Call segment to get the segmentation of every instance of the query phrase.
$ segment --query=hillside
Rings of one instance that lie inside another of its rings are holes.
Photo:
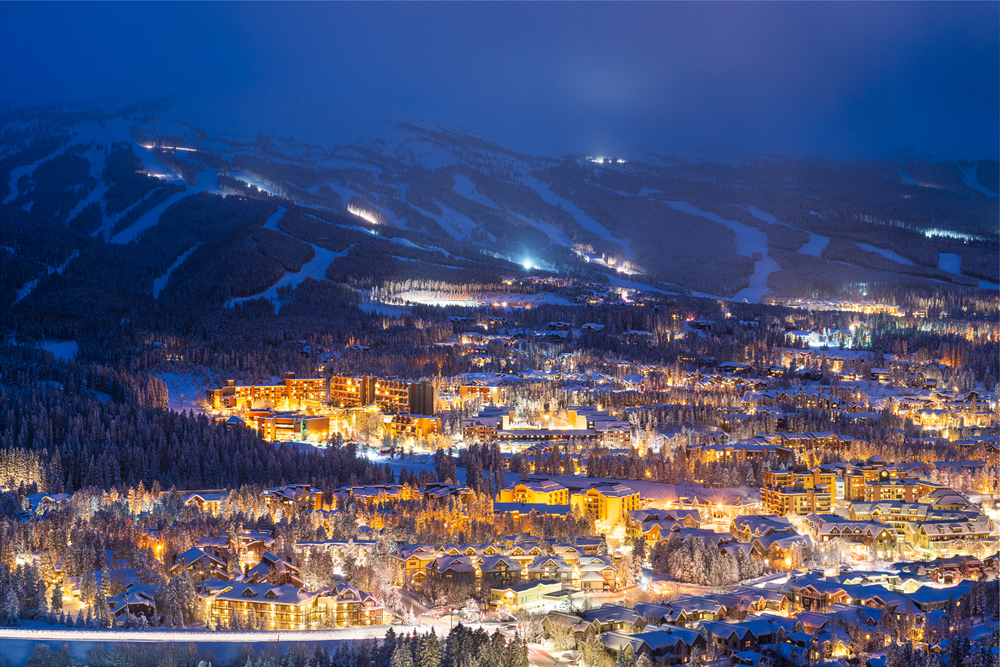
[[[417,290],[468,294],[495,291],[504,279],[541,270],[599,283],[628,284],[693,295],[753,302],[771,298],[864,296],[891,300],[897,293],[997,288],[998,204],[995,162],[838,162],[824,159],[751,156],[725,163],[667,158],[640,153],[622,158],[527,156],[458,129],[400,122],[380,136],[351,146],[319,147],[263,134],[250,138],[211,135],[165,99],[114,110],[79,107],[2,110],[0,136],[4,263],[0,302],[41,322],[54,307],[68,317],[58,326],[71,329],[73,317],[155,317],[175,307],[245,308],[264,298],[273,306],[290,303],[300,285],[362,303],[373,293],[405,295]]]

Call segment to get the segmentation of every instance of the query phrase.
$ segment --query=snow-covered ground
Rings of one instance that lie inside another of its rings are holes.
[[[954,253],[939,253],[939,269],[946,272],[958,275],[961,275],[961,256]]]
[[[287,286],[295,287],[308,277],[318,280],[325,280],[327,268],[335,259],[346,256],[350,251],[351,247],[339,252],[333,251],[313,244],[309,244],[315,252],[313,259],[303,265],[298,272],[286,271],[281,279],[267,290],[254,296],[231,299],[227,306],[253,299],[264,298],[276,303],[278,299],[278,289]],[[278,227],[278,222],[284,214],[286,209],[280,206],[278,211],[270,216],[263,227],[284,234]]]
[[[197,400],[208,386],[211,379],[195,373],[160,373],[156,375],[168,386],[168,408],[177,412],[193,410],[197,413],[204,412],[199,406]]]
[[[799,248],[798,252],[802,254],[818,257],[821,257],[821,253],[825,249],[829,242],[829,237],[821,236],[816,234],[810,233],[810,237],[808,242]]]
[[[74,359],[78,353],[78,344],[74,341],[66,341],[44,340],[39,343],[38,347],[53,353],[57,358],[64,361]]]
[[[31,294],[35,287],[41,282],[42,278],[27,281],[19,290],[12,305],[17,303],[24,298]],[[62,264],[57,267],[47,267],[47,275],[54,273],[62,274],[63,272],[72,261],[79,256],[80,250],[74,250],[66,260]]]
[[[153,294],[154,298],[158,298],[159,293],[167,286],[169,278],[172,272],[182,264],[187,258],[191,254],[200,246],[200,241],[178,257],[178,258],[167,270],[164,274],[154,279],[153,290]]]
[[[735,232],[735,241],[738,254],[751,258],[755,252],[760,252],[762,258],[756,262],[749,286],[740,291],[733,297],[734,301],[745,300],[749,302],[758,303],[763,295],[769,291],[767,281],[770,274],[781,269],[777,262],[769,256],[766,233],[743,223],[726,219],[714,213],[704,211],[685,202],[677,201],[667,201],[666,204],[672,208],[722,224]]]
[[[897,168],[897,172],[902,180],[904,184],[911,185],[918,185],[917,181],[905,171]]]
[[[286,271],[283,277],[271,287],[263,292],[254,296],[231,299],[227,306],[253,299],[264,298],[274,302],[278,302],[278,289],[285,286],[295,287],[308,277],[312,277],[317,280],[325,280],[327,268],[335,259],[346,256],[350,251],[350,247],[339,253],[313,244],[308,244],[313,248],[315,255],[313,259],[305,264],[298,272],[292,272]]]
[[[498,210],[505,210],[487,197],[478,192],[475,185],[468,176],[456,175],[454,179],[456,184],[454,190],[460,195],[467,199]],[[512,212],[506,211],[527,224],[540,230],[548,236],[550,243],[569,248],[573,246],[573,242],[566,233],[550,224],[538,222]]]
[[[9,182],[10,190],[10,194],[3,201],[4,204],[11,202],[20,194],[17,186],[17,182],[22,176],[26,175],[30,178],[34,170],[41,164],[59,156],[69,147],[67,145],[33,163],[29,165],[12,169]]]
[[[867,244],[858,242],[858,246],[867,251],[877,253],[886,258],[901,264],[913,266],[914,262],[888,249],[883,249]]]
[[[1000,194],[992,191],[979,183],[977,174],[978,168],[978,162],[962,169],[962,182],[968,187],[987,195],[989,197],[998,197]]]
[[[817,257],[820,257],[822,250],[829,244],[829,237],[819,235],[810,233],[809,241],[798,250],[799,253]],[[794,229],[794,228],[778,221],[774,216],[759,209],[752,205],[748,205],[747,209],[753,216],[765,222],[782,225]]]
[[[140,232],[157,224],[162,213],[175,203],[184,198],[193,194],[189,191],[182,191],[174,194],[138,218],[135,223],[118,233],[110,239],[110,243],[121,244],[126,244],[135,241]]]
[[[600,223],[594,220],[575,204],[551,192],[550,186],[533,177],[521,179],[521,183],[530,187],[540,195],[544,201],[554,206],[561,205],[563,210],[569,213],[580,226],[596,234],[603,239],[621,244],[625,250],[627,260],[634,260],[634,253],[631,238],[627,237],[619,238],[614,237],[609,230]]]

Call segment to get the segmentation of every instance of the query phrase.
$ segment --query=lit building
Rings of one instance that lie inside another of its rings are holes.
[[[407,414],[394,414],[387,422],[389,433],[394,437],[405,437],[424,438],[433,434],[440,434],[442,430],[441,418],[436,417]]]
[[[639,493],[624,485],[615,483],[596,483],[583,490],[572,493],[570,497],[570,502],[574,510],[579,509],[594,516],[595,520],[613,524],[623,523],[627,521],[630,511],[638,510],[640,505],[640,498]]]
[[[570,504],[568,488],[554,481],[543,478],[539,479],[529,478],[500,490],[499,503],[520,503],[554,505],[566,505]]]
[[[786,487],[761,487],[761,499],[766,511],[771,514],[782,516],[789,514],[804,515],[812,513],[825,514],[830,512],[831,500],[832,493],[823,485],[818,485],[808,488],[801,484]]]
[[[306,629],[319,620],[321,611],[318,601],[320,593],[289,585],[276,586],[266,583],[255,584],[235,583],[203,595],[208,604],[210,617],[216,626],[230,627],[234,619],[240,617],[245,624],[252,616],[266,630],[299,630]]]

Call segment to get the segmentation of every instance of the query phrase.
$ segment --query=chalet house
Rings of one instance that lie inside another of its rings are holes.
[[[179,574],[183,571],[187,571],[192,581],[202,581],[211,577],[215,577],[224,580],[229,580],[226,562],[221,559],[211,555],[198,548],[194,547],[178,556],[171,570],[172,574]]]
[[[128,585],[125,591],[111,596],[107,599],[109,610],[116,618],[123,618],[127,613],[137,617],[143,616],[151,620],[155,613],[156,607],[154,598],[156,586],[150,585],[141,585],[132,583]]]
[[[677,627],[665,626],[665,627],[649,629],[639,633],[630,635],[616,631],[606,633],[601,636],[601,640],[607,651],[618,658],[619,654],[626,659],[638,654],[646,654],[659,665],[671,665],[688,663],[693,649],[706,650],[707,642],[704,635],[694,630]]]
[[[305,629],[318,620],[320,612],[318,603],[319,593],[289,585],[279,586],[263,583],[254,584],[242,583],[234,583],[229,586],[202,596],[208,606],[210,615],[215,625],[227,625],[238,616],[246,617],[253,614],[267,630],[298,630]]]
[[[319,605],[338,627],[351,627],[381,625],[391,623],[391,615],[372,595],[346,583],[343,579],[336,581],[334,585],[320,592],[319,599]]]
[[[765,645],[775,643],[785,634],[785,630],[781,626],[762,620],[752,620],[740,622],[704,621],[697,623],[695,628],[704,635],[707,641],[712,643],[719,652],[728,655],[739,652],[748,651],[757,651]]]
[[[628,634],[640,632],[646,627],[647,623],[644,617],[631,608],[606,603],[598,608],[585,611],[581,614],[585,620],[599,624],[600,632],[618,631]]]
[[[291,585],[300,587],[304,585],[299,568],[269,552],[265,552],[257,565],[247,571],[244,576],[244,581],[250,583],[261,583],[265,582],[275,585]]]

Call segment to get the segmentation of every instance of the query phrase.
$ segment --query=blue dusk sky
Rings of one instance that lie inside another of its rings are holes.
[[[1000,2],[547,3],[2,3],[0,9],[0,100],[4,104],[96,101],[110,108],[179,91],[176,104],[192,121],[211,131],[250,135],[260,132],[323,144],[348,142],[383,132],[385,121],[409,120],[457,125],[506,146],[536,155],[613,154],[635,147],[652,153],[680,155],[709,150],[849,158],[895,158],[908,155],[972,159],[998,157],[1000,138]]]

